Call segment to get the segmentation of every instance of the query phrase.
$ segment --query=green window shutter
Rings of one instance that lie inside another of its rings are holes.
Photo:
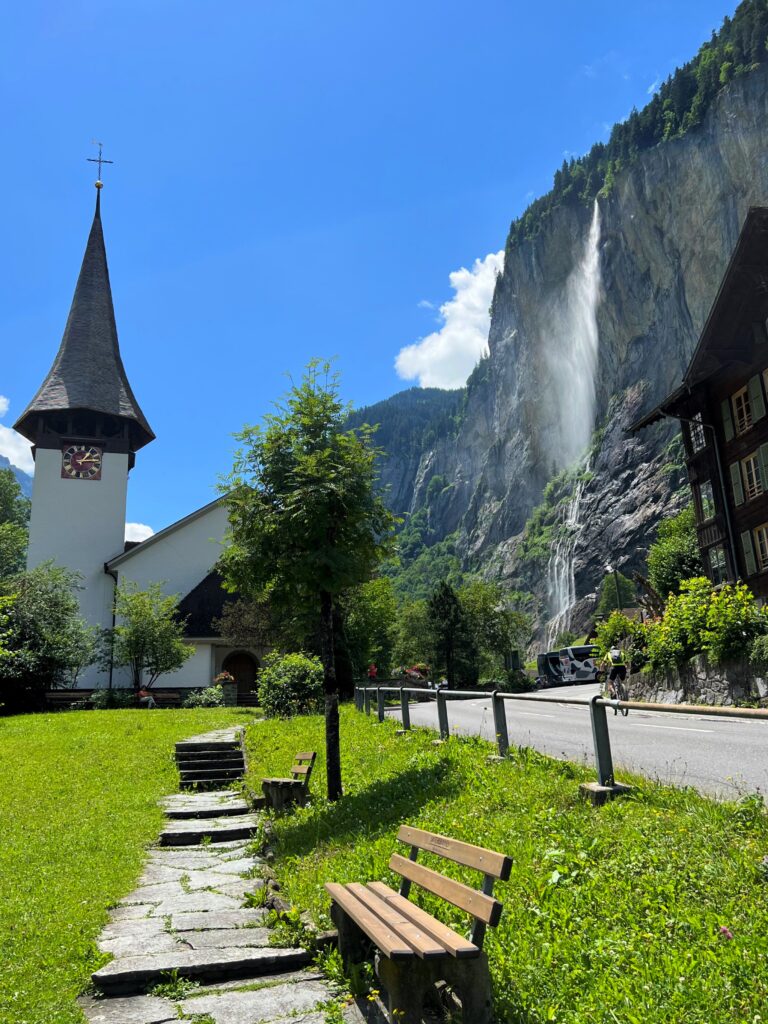
[[[768,493],[768,444],[764,444],[760,446],[758,453],[758,459],[763,492]]]
[[[744,503],[744,493],[741,472],[741,467],[739,462],[730,463],[730,471],[734,503],[737,507]]]
[[[721,408],[725,438],[726,441],[730,441],[734,436],[734,430],[731,409],[730,399],[725,399],[721,404]]]
[[[748,381],[748,390],[751,414],[753,423],[761,419],[766,415],[766,411],[761,382],[759,375],[755,375]]]
[[[757,570],[756,562],[752,538],[750,531],[744,531],[741,535],[741,540],[744,556],[746,572],[748,576],[755,574]]]

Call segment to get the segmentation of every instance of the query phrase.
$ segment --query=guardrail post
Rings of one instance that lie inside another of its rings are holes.
[[[363,691],[364,695],[364,710],[366,715],[370,715],[371,711],[370,700],[370,689],[366,686]]]
[[[437,700],[438,720],[441,739],[446,739],[450,736],[449,729],[449,725],[447,709],[447,702],[442,690],[437,690]]]
[[[613,787],[614,783],[614,774],[610,741],[605,707],[598,703],[601,699],[598,694],[590,700],[590,709],[593,739],[598,781],[601,786]]]
[[[355,707],[358,712],[363,712],[363,700],[364,700],[362,687],[356,686],[355,689]]]
[[[404,730],[410,730],[411,726],[410,717],[410,711],[409,707],[408,696],[403,687],[400,687],[400,696],[401,712],[402,726]]]
[[[384,698],[384,694],[380,686],[377,689],[377,702],[378,720],[380,723],[385,721]]]
[[[494,690],[492,694],[492,705],[493,711],[494,727],[497,743],[498,752],[501,757],[506,757],[509,750],[509,741],[504,699],[500,695],[500,691]]]

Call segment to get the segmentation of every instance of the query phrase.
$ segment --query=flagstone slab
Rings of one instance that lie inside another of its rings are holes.
[[[216,872],[232,875],[242,875],[251,871],[255,865],[261,863],[259,859],[251,857],[240,857],[230,860],[219,859],[215,867]]]
[[[269,945],[270,929],[266,928],[232,928],[228,929],[214,929],[202,931],[185,931],[179,933],[179,937],[193,949],[220,948],[261,947]]]
[[[212,843],[216,843],[249,838],[257,828],[259,817],[254,814],[244,814],[232,818],[220,817],[205,819],[191,819],[169,820],[159,838],[161,845],[170,846],[197,845],[207,839]]]
[[[157,904],[152,909],[152,916],[161,917],[180,913],[197,912],[206,912],[230,910],[238,910],[241,906],[242,900],[234,897],[211,892],[207,890],[200,890],[195,892],[176,897],[172,897]]]
[[[123,921],[110,921],[102,930],[100,938],[107,939],[120,938],[130,936],[139,938],[152,936],[165,931],[165,923],[163,918],[145,918]]]
[[[233,991],[221,994],[190,998],[181,1002],[182,1011],[185,1015],[200,1014],[209,1014],[217,1024],[249,1024],[294,1016],[315,1010],[318,1005],[331,997],[328,985],[320,981],[306,981],[266,987],[252,991]]]
[[[111,953],[117,958],[121,957],[168,952],[177,950],[180,946],[179,940],[167,931],[159,931],[152,933],[105,937],[102,933],[97,942],[98,948],[103,952]]]
[[[242,908],[235,911],[217,911],[206,913],[179,913],[172,915],[171,926],[175,931],[182,932],[192,930],[214,930],[244,928],[260,925],[266,918],[266,910],[251,908]]]
[[[115,923],[125,921],[142,919],[150,916],[156,904],[132,904],[130,905],[119,905],[110,911],[110,916],[111,922]]]
[[[178,1021],[176,1006],[171,1000],[149,996],[137,996],[129,998],[95,999],[87,996],[77,1001],[90,1024],[163,1024],[170,1021]]]
[[[193,950],[181,949],[177,951],[144,956],[134,956],[115,959],[92,974],[92,980],[99,990],[109,995],[144,992],[175,970],[181,977],[200,980],[212,980],[230,977],[254,977],[308,964],[312,954],[300,949],[267,947],[258,948]]]

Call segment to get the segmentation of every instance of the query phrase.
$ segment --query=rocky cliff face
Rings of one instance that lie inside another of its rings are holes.
[[[434,513],[444,534],[459,530],[458,550],[467,563],[534,594],[543,619],[563,611],[563,580],[553,589],[552,558],[532,557],[523,531],[550,478],[574,464],[574,444],[592,448],[579,470],[558,481],[558,501],[548,510],[550,555],[558,544],[569,562],[566,596],[572,626],[584,624],[608,560],[627,574],[640,567],[659,518],[680,505],[683,480],[671,441],[678,431],[674,424],[657,426],[636,437],[623,433],[630,422],[676,386],[696,343],[749,206],[768,204],[768,67],[763,66],[723,90],[697,131],[646,152],[618,178],[608,198],[599,200],[599,234],[595,239],[599,283],[589,294],[577,278],[586,266],[595,211],[575,202],[555,209],[536,238],[509,249],[494,299],[488,357],[471,378],[458,437],[439,440],[422,451],[412,479],[396,481],[401,497],[410,493],[410,511],[423,507],[430,478],[438,473],[449,482]],[[596,366],[585,375],[584,333],[591,315],[597,330]]]

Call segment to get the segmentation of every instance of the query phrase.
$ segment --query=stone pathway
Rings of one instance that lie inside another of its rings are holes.
[[[308,968],[312,956],[303,949],[270,946],[265,910],[248,904],[247,896],[265,885],[257,873],[261,861],[247,852],[258,818],[239,795],[228,790],[169,796],[163,803],[167,822],[158,847],[152,849],[137,888],[115,908],[97,943],[102,951],[113,954],[113,960],[92,975],[99,996],[82,998],[79,1002],[90,1024],[161,1024],[173,1021],[201,1021],[207,1024],[324,1024],[322,1005],[333,996],[322,976]],[[175,980],[174,991],[154,996],[153,987]],[[363,1022],[363,1017],[354,1006],[345,1012],[344,1021]],[[229,742],[232,730],[224,732],[224,742]],[[210,734],[193,740],[210,741]],[[178,978],[193,984],[179,985]]]

